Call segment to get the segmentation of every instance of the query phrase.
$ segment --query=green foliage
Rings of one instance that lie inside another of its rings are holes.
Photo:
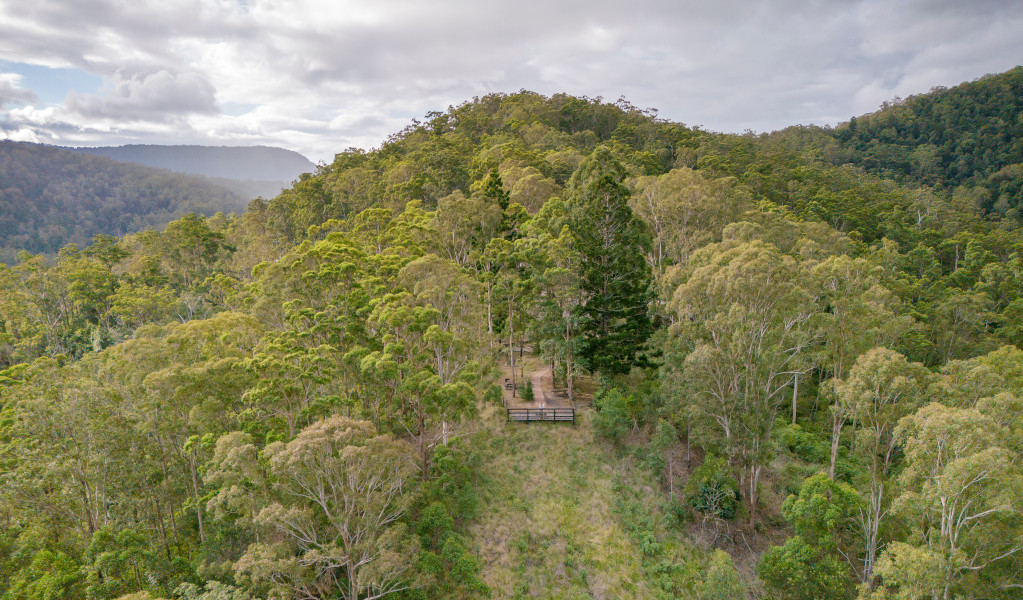
[[[782,515],[793,527],[797,534],[809,544],[824,549],[831,549],[839,545],[848,545],[852,543],[856,527],[855,518],[863,502],[858,492],[848,484],[830,479],[823,473],[819,473],[805,480],[798,494],[789,496],[782,507]]]
[[[441,503],[435,502],[426,508],[420,518],[418,531],[423,543],[423,551],[419,557],[422,571],[431,577],[432,581],[426,592],[435,597],[463,597],[467,594],[482,597],[490,597],[490,590],[480,578],[481,565],[466,545],[465,540],[454,531],[454,521]]]
[[[476,558],[467,547],[464,540],[459,535],[449,535],[445,541],[441,549],[440,555],[446,566],[445,575],[449,582],[448,588],[463,589],[475,596],[487,598],[491,596],[490,590],[480,577],[481,566]],[[454,597],[450,592],[445,593],[441,587],[442,594],[446,597]]]
[[[736,516],[741,498],[738,483],[732,475],[726,460],[720,457],[708,456],[700,466],[695,469],[689,478],[683,490],[687,506],[694,511],[713,518],[732,519]]]
[[[476,492],[480,467],[480,458],[477,454],[452,445],[439,447],[434,454],[430,479],[425,485],[427,498],[434,498],[444,502],[449,509],[450,513],[457,516],[460,525],[472,520],[478,515],[480,500]]]
[[[961,408],[932,403],[900,421],[896,434],[905,447],[906,466],[900,477],[903,492],[893,505],[895,511],[912,530],[906,541],[888,545],[878,562],[877,571],[889,590],[897,590],[895,597],[917,597],[927,594],[934,598],[979,592],[992,598],[999,593],[997,580],[1019,564],[1014,557],[1023,541],[1020,519],[1023,514],[1023,502],[1017,492],[1021,474],[1015,459],[1019,448],[1012,443],[1018,438],[1008,433],[998,422],[1019,408],[1004,394],[1001,399],[982,403],[979,408]]]
[[[178,586],[174,591],[174,596],[182,600],[251,600],[251,596],[244,590],[235,586],[222,583],[218,581],[213,580],[206,582],[203,587],[192,583],[184,583]]]
[[[806,431],[800,424],[786,424],[776,429],[776,435],[785,448],[801,459],[811,463],[823,464],[827,462],[829,450],[827,446],[827,442],[817,435],[810,431]]]
[[[171,576],[180,579],[180,574],[171,575],[168,571],[174,570],[158,554],[145,536],[128,529],[116,532],[109,528],[104,528],[93,534],[92,540],[85,552],[86,564],[82,569],[86,576],[86,597],[92,599],[113,599],[127,594],[152,590],[153,581],[169,582]]]
[[[432,551],[438,551],[446,539],[452,534],[454,527],[454,521],[443,504],[439,502],[433,502],[422,511],[417,528],[417,533],[421,536],[424,547]]]
[[[667,480],[667,475],[665,471],[667,463],[665,456],[678,442],[678,432],[672,424],[665,420],[659,419],[645,452],[639,453],[650,470],[666,484],[671,486],[672,482]]]
[[[981,124],[975,137],[992,155],[962,159],[973,172],[963,181],[942,162],[962,134],[946,127],[941,145],[917,136],[933,119],[902,128],[903,103],[858,122],[859,134],[800,127],[762,136],[714,135],[656,119],[626,103],[524,93],[486,96],[415,123],[372,152],[348,150],[271,201],[255,200],[243,215],[186,216],[166,227],[64,248],[55,256],[22,254],[14,266],[0,266],[0,553],[0,593],[12,598],[267,597],[273,593],[333,598],[401,588],[394,598],[470,597],[515,595],[734,598],[747,592],[728,556],[687,549],[686,528],[667,534],[671,520],[734,518],[746,498],[753,527],[773,540],[783,535],[775,518],[756,520],[761,487],[767,499],[794,492],[781,508],[793,537],[765,553],[759,569],[771,597],[848,597],[854,576],[894,598],[949,593],[1002,600],[1014,592],[1000,587],[1020,571],[1018,482],[1023,379],[1018,342],[1023,248],[1017,227],[1018,170]],[[479,419],[480,401],[500,402],[494,355],[525,343],[555,374],[556,387],[589,390],[579,364],[599,373],[602,387],[577,428],[499,428]],[[327,508],[300,492],[317,481],[337,481],[341,470],[355,482],[401,476],[401,490],[387,504],[401,514],[363,539],[377,558],[355,578],[344,569],[337,501]],[[954,541],[939,524],[943,505],[981,510]],[[350,418],[353,443],[330,444],[324,427]],[[681,462],[708,455],[679,493]],[[662,368],[624,373],[659,356],[645,345],[653,328]],[[893,183],[847,162],[886,175],[907,159],[911,169]],[[633,448],[594,447],[591,433]],[[1015,74],[979,85],[990,91]],[[834,480],[815,472],[833,466]],[[389,462],[400,445],[402,465]]]
[[[503,394],[501,387],[495,384],[487,387],[483,397],[484,402],[491,404],[499,404],[502,402]]]
[[[20,600],[72,600],[84,596],[82,576],[79,566],[71,557],[61,551],[39,550],[32,558],[30,564],[15,574],[7,586],[5,597]]]
[[[762,579],[774,598],[782,600],[838,600],[850,598],[852,588],[848,566],[838,557],[831,555],[822,557],[818,551],[797,535],[788,539],[783,547],[774,546],[765,551],[757,568],[758,575]]]
[[[760,476],[771,455],[770,437],[776,415],[786,397],[782,395],[808,350],[813,333],[809,322],[814,313],[810,292],[802,284],[802,272],[796,258],[761,240],[746,242],[728,240],[719,244],[712,244],[695,253],[682,277],[686,279],[674,290],[670,304],[674,322],[665,341],[665,365],[674,393],[687,398],[687,410],[694,418],[703,443],[728,457],[738,469],[744,470],[744,494],[751,521],[755,520],[759,505]]]
[[[848,151],[847,156],[867,170],[928,185],[941,184],[950,187],[982,181],[1009,165],[1023,162],[1023,153],[1013,141],[1023,137],[1019,116],[1022,110],[1023,70],[1018,67],[1002,74],[989,76],[951,88],[934,88],[930,93],[885,103],[879,112],[862,116],[835,130],[834,135]],[[996,187],[991,203],[998,199],[1004,191]]]
[[[648,314],[648,305],[652,297],[652,274],[644,257],[649,241],[645,225],[633,215],[628,205],[629,191],[622,183],[625,176],[625,169],[609,148],[601,146],[579,167],[570,184],[572,192],[569,227],[575,239],[581,262],[580,286],[584,294],[579,325],[582,337],[580,357],[590,370],[606,375],[625,374],[633,367],[647,364],[643,346],[653,329]]]
[[[484,196],[497,202],[502,211],[508,210],[510,202],[510,194],[504,190],[503,183],[499,173],[496,169],[492,169],[485,180],[482,191]]]
[[[343,598],[354,600],[366,592],[386,594],[400,589],[410,567],[407,557],[418,553],[418,539],[411,537],[401,519],[411,503],[412,496],[402,493],[416,471],[408,443],[377,434],[371,423],[334,416],[307,427],[292,442],[269,444],[259,456],[269,467],[272,478],[271,495],[254,519],[259,527],[285,534],[280,538],[267,536],[251,544],[234,565],[235,575],[258,586],[265,585],[282,594],[307,594],[320,589],[322,573],[329,573]]]
[[[661,592],[669,597],[677,597],[682,594],[692,591],[696,578],[696,565],[680,556],[674,544],[662,534],[650,506],[644,505],[633,491],[626,488],[621,479],[616,479],[614,483],[615,501],[613,510],[625,529],[638,546],[642,557],[644,571],[654,584],[658,586]]]
[[[56,147],[2,140],[0,144],[0,180],[6,182],[0,196],[0,261],[13,262],[18,250],[53,254],[70,242],[84,247],[97,234],[118,234],[162,226],[185,213],[197,212],[209,215],[222,211],[227,212],[243,210],[248,199],[208,180],[99,157],[86,156]]]
[[[722,550],[715,550],[711,556],[710,561],[702,580],[696,585],[696,600],[742,600],[748,597],[746,589],[742,583],[730,556]]]
[[[439,447],[434,455],[429,480],[423,484],[423,500],[429,502],[414,521],[423,549],[419,556],[420,570],[428,576],[428,582],[422,591],[429,597],[490,597],[489,589],[481,579],[481,566],[461,534],[466,524],[476,517],[479,511],[480,501],[476,491],[477,475],[481,465],[477,455],[453,445]]]
[[[617,386],[599,391],[594,397],[593,404],[596,411],[593,418],[593,425],[597,432],[617,444],[621,444],[626,436],[636,425],[636,417],[637,401],[634,395],[626,395]]]

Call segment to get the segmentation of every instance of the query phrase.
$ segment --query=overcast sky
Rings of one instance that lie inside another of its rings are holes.
[[[661,117],[720,132],[768,131],[794,124],[834,124],[876,109],[881,102],[967,81],[1023,64],[1023,0],[969,0],[671,1],[535,0],[495,1],[409,0],[0,0],[0,137],[62,145],[114,145],[138,143],[282,146],[322,162],[348,147],[372,148],[416,118],[487,93],[528,89],[548,95],[560,92],[614,100],[622,96],[641,108],[657,108]]]

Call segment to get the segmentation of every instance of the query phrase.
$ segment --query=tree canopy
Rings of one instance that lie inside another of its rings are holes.
[[[764,135],[721,135],[663,120],[626,102],[524,92],[483,96],[414,122],[373,151],[346,150],[269,201],[253,200],[244,212],[208,214],[187,197],[164,207],[165,226],[93,234],[94,216],[21,205],[22,184],[5,184],[8,228],[31,224],[42,243],[0,265],[0,599],[481,598],[496,595],[603,596],[611,589],[641,597],[746,598],[1015,598],[1023,561],[1019,488],[1023,389],[1023,242],[1013,192],[1015,88],[1019,70],[901,102],[833,129],[799,127]],[[504,422],[502,377],[521,387],[539,364],[582,414],[577,429],[522,429]],[[115,186],[97,161],[66,166],[118,191],[129,181],[143,187],[133,202],[165,193],[126,171]],[[48,214],[80,226],[71,244],[39,220]],[[75,190],[55,177],[18,176],[48,194]],[[599,552],[581,548],[555,530],[577,528]],[[613,526],[595,533],[572,517],[581,513]],[[538,447],[551,450],[542,465],[521,465]],[[548,496],[553,477],[579,497]],[[50,150],[35,148],[43,165],[63,165]],[[527,523],[514,540],[502,525]],[[491,557],[514,556],[518,571]]]

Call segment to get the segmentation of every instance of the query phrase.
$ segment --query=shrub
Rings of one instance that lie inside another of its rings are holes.
[[[633,396],[626,396],[616,387],[596,394],[594,401],[594,406],[598,412],[594,415],[593,423],[599,434],[613,441],[617,444],[621,442],[624,437],[632,427],[634,423],[631,407],[634,401]]]
[[[730,519],[734,518],[741,499],[738,483],[731,474],[726,460],[718,457],[708,457],[701,466],[695,469],[685,486],[683,492],[688,507],[697,512],[724,519]]]
[[[210,581],[205,583],[205,589],[192,583],[184,583],[179,585],[174,591],[174,595],[181,600],[251,600],[251,596],[244,590],[234,586],[215,581]]]
[[[792,454],[805,462],[817,465],[828,465],[830,461],[830,441],[824,435],[807,430],[797,424],[784,423],[777,428],[774,435],[781,444]],[[840,448],[838,459],[836,463],[836,479],[850,483],[857,474],[855,467],[845,457],[847,450],[844,446]]]
[[[424,495],[428,499],[444,503],[447,508],[447,513],[460,522],[473,519],[478,513],[480,500],[476,492],[475,480],[480,466],[480,458],[478,454],[451,446],[440,446],[435,451],[431,468],[431,479],[425,486]]]
[[[483,397],[484,402],[495,404],[502,404],[502,391],[500,385],[491,385],[486,390]]]
[[[663,419],[658,421],[653,435],[644,453],[637,457],[663,482],[667,483],[666,472],[667,462],[665,458],[665,452],[678,442],[678,433],[672,424]]]
[[[715,550],[711,558],[703,579],[696,586],[696,600],[743,600],[748,597],[746,590],[729,554],[721,550]]]
[[[764,551],[756,572],[771,593],[771,597],[781,600],[801,600],[809,598],[824,600],[840,600],[849,597],[851,582],[848,565],[834,555],[821,553],[797,535],[787,539],[783,547],[773,546]]]
[[[666,504],[667,524],[670,527],[680,527],[688,521],[690,516],[690,512],[686,505],[677,498],[673,498]]]
[[[838,558],[842,546],[847,554],[855,545],[857,525],[856,517],[862,504],[861,496],[850,485],[832,480],[823,472],[806,479],[798,494],[788,497],[782,507],[782,514],[794,527],[796,535],[787,539],[783,546],[773,546],[764,552],[758,567],[758,574],[774,597],[780,600],[811,598],[826,600],[847,598],[851,593],[851,579],[848,564]]]
[[[799,424],[787,424],[777,430],[776,435],[789,452],[805,461],[820,464],[830,461],[830,451],[829,442],[814,434],[805,430]]]
[[[421,536],[423,547],[432,550],[438,550],[454,529],[454,521],[442,503],[438,502],[433,502],[423,512],[417,527],[417,533]]]

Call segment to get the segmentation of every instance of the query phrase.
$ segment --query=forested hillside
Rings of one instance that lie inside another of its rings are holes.
[[[73,152],[107,157],[118,161],[136,163],[152,167],[216,178],[289,183],[304,173],[315,171],[315,165],[299,153],[281,148],[261,146],[236,147],[220,146],[200,146],[126,145],[115,147],[93,147],[71,148]]]
[[[98,157],[81,155],[56,147],[0,140],[0,260],[12,263],[21,249],[35,253],[55,253],[66,244],[74,243],[84,247],[96,234],[119,235],[152,227],[162,227],[171,220],[192,212],[211,215],[217,212],[242,211],[249,199],[211,181]]]
[[[927,94],[887,103],[880,111],[854,119],[834,132],[835,137],[848,152],[849,161],[871,172],[918,184],[939,185],[947,189],[963,186],[987,188],[982,208],[989,212],[998,201],[1007,204],[998,211],[1004,213],[1007,208],[1018,208],[1020,201],[1020,170],[1023,156],[1023,66],[1002,74],[989,76],[950,89],[938,88]]]
[[[1023,201],[1023,66],[1002,74],[992,75],[951,88],[937,88],[926,94],[888,102],[877,112],[853,118],[833,129],[814,127],[795,127],[768,135],[771,153],[814,153],[816,158],[834,166],[854,165],[866,172],[899,182],[910,188],[938,190],[980,211],[981,215],[992,221],[1007,220],[1012,228],[1023,224],[1021,205]],[[748,177],[771,176],[775,167],[759,152],[757,157],[733,150],[724,164],[735,175]],[[784,171],[784,177],[792,177],[792,173]]]
[[[719,135],[660,119],[625,102],[522,93],[491,95],[425,116],[372,151],[346,150],[278,196],[230,217],[189,215],[156,229],[62,249],[55,259],[28,255],[0,272],[0,593],[6,599],[489,598],[895,599],[1016,598],[1023,583],[1023,423],[1023,236],[1016,216],[978,202],[977,178],[925,181],[852,157],[847,129],[793,128],[770,135]],[[577,425],[505,423],[506,385],[535,398],[525,376],[543,366],[580,412]],[[986,79],[954,89],[959,95],[982,97]]]

